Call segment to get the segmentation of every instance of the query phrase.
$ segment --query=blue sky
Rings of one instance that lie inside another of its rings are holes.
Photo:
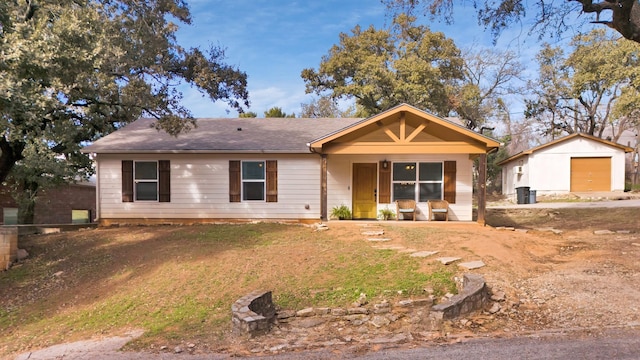
[[[285,113],[300,113],[300,103],[307,102],[313,98],[313,94],[305,94],[305,85],[299,74],[305,68],[318,68],[323,55],[327,54],[331,46],[338,43],[341,31],[347,33],[358,24],[365,28],[372,24],[379,29],[391,22],[379,0],[332,0],[312,1],[266,0],[189,0],[193,22],[190,26],[182,25],[178,35],[178,42],[185,47],[199,47],[206,50],[211,44],[226,48],[226,62],[237,67],[248,74],[248,87],[252,111],[263,117],[263,111],[275,106],[282,108]],[[459,48],[474,46],[491,46],[491,36],[478,25],[471,9],[457,9],[455,25],[447,26],[438,22],[427,24],[435,31],[441,31],[454,40]],[[194,89],[183,86],[184,103],[193,113],[195,117],[236,117],[237,113],[221,101],[214,103]],[[500,38],[497,46],[521,52],[525,62],[531,60],[537,48],[530,46],[536,44],[531,38],[523,45],[524,34],[527,30],[512,29]]]

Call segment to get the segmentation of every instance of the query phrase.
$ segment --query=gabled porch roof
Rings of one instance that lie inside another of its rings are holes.
[[[309,148],[314,152],[326,154],[409,154],[420,153],[443,154],[484,154],[500,146],[499,142],[470,130],[462,126],[431,114],[406,104],[402,104],[391,109],[309,142]]]

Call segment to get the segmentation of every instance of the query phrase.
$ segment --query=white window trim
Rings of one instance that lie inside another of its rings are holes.
[[[441,193],[440,199],[442,199],[444,195],[444,161],[397,161],[390,164],[392,172],[391,177],[391,181],[392,199],[396,199],[395,192],[394,184],[414,184],[414,200],[419,203],[420,193],[420,184],[441,184]],[[416,167],[416,176],[415,180],[411,181],[405,180],[394,180],[394,175],[393,164],[395,163],[413,163]],[[441,180],[438,181],[434,180],[419,180],[420,174],[420,163],[441,163]]]
[[[159,202],[159,161],[155,160],[134,160],[133,169],[133,186],[134,196],[133,198],[134,202]],[[136,177],[136,163],[145,162],[152,163],[152,162],[156,164],[156,176],[155,180],[153,179],[142,179],[138,180]],[[136,197],[138,196],[137,191],[137,183],[156,183],[156,200],[140,200]]]
[[[241,202],[266,202],[266,179],[267,175],[266,172],[266,160],[241,160],[240,173],[241,171],[240,180]],[[244,182],[251,183],[257,183],[261,182],[263,186],[262,195],[263,193],[263,198],[258,200],[246,200],[244,197]],[[245,162],[250,163],[254,163],[258,162],[263,164],[263,179],[244,179],[244,167],[243,165]]]

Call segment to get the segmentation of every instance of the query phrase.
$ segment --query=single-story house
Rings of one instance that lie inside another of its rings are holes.
[[[516,196],[518,188],[528,188],[536,191],[536,195],[550,195],[574,192],[609,192],[624,191],[625,181],[625,153],[633,151],[632,148],[582,133],[575,133],[570,135],[530,149],[519,153],[504,160],[497,165],[502,166],[502,184],[503,194],[509,196]]]
[[[82,149],[95,157],[97,175],[97,217],[100,224],[143,222],[199,222],[267,219],[288,221],[315,222],[328,218],[332,208],[345,205],[351,209],[354,219],[376,219],[381,209],[395,210],[395,199],[414,199],[417,203],[417,220],[427,220],[427,199],[443,199],[449,201],[449,220],[472,221],[473,179],[473,161],[500,147],[498,142],[459,125],[408,105],[403,104],[366,119],[342,118],[238,118],[197,119],[197,128],[176,137],[154,130],[152,119],[140,119]]]

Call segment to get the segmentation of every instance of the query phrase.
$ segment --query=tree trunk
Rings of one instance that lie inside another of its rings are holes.
[[[39,190],[39,186],[37,182],[24,181],[21,186],[21,190],[17,191],[13,196],[19,208],[18,211],[18,222],[21,224],[33,224],[34,222],[36,199],[37,201],[37,194]]]
[[[18,213],[18,224],[34,224],[35,206],[35,199],[31,199],[28,201],[24,201],[19,208]]]
[[[16,142],[10,143],[4,137],[0,137],[0,183],[4,182],[13,168],[16,162],[23,159],[22,152],[24,148],[24,144]]]

